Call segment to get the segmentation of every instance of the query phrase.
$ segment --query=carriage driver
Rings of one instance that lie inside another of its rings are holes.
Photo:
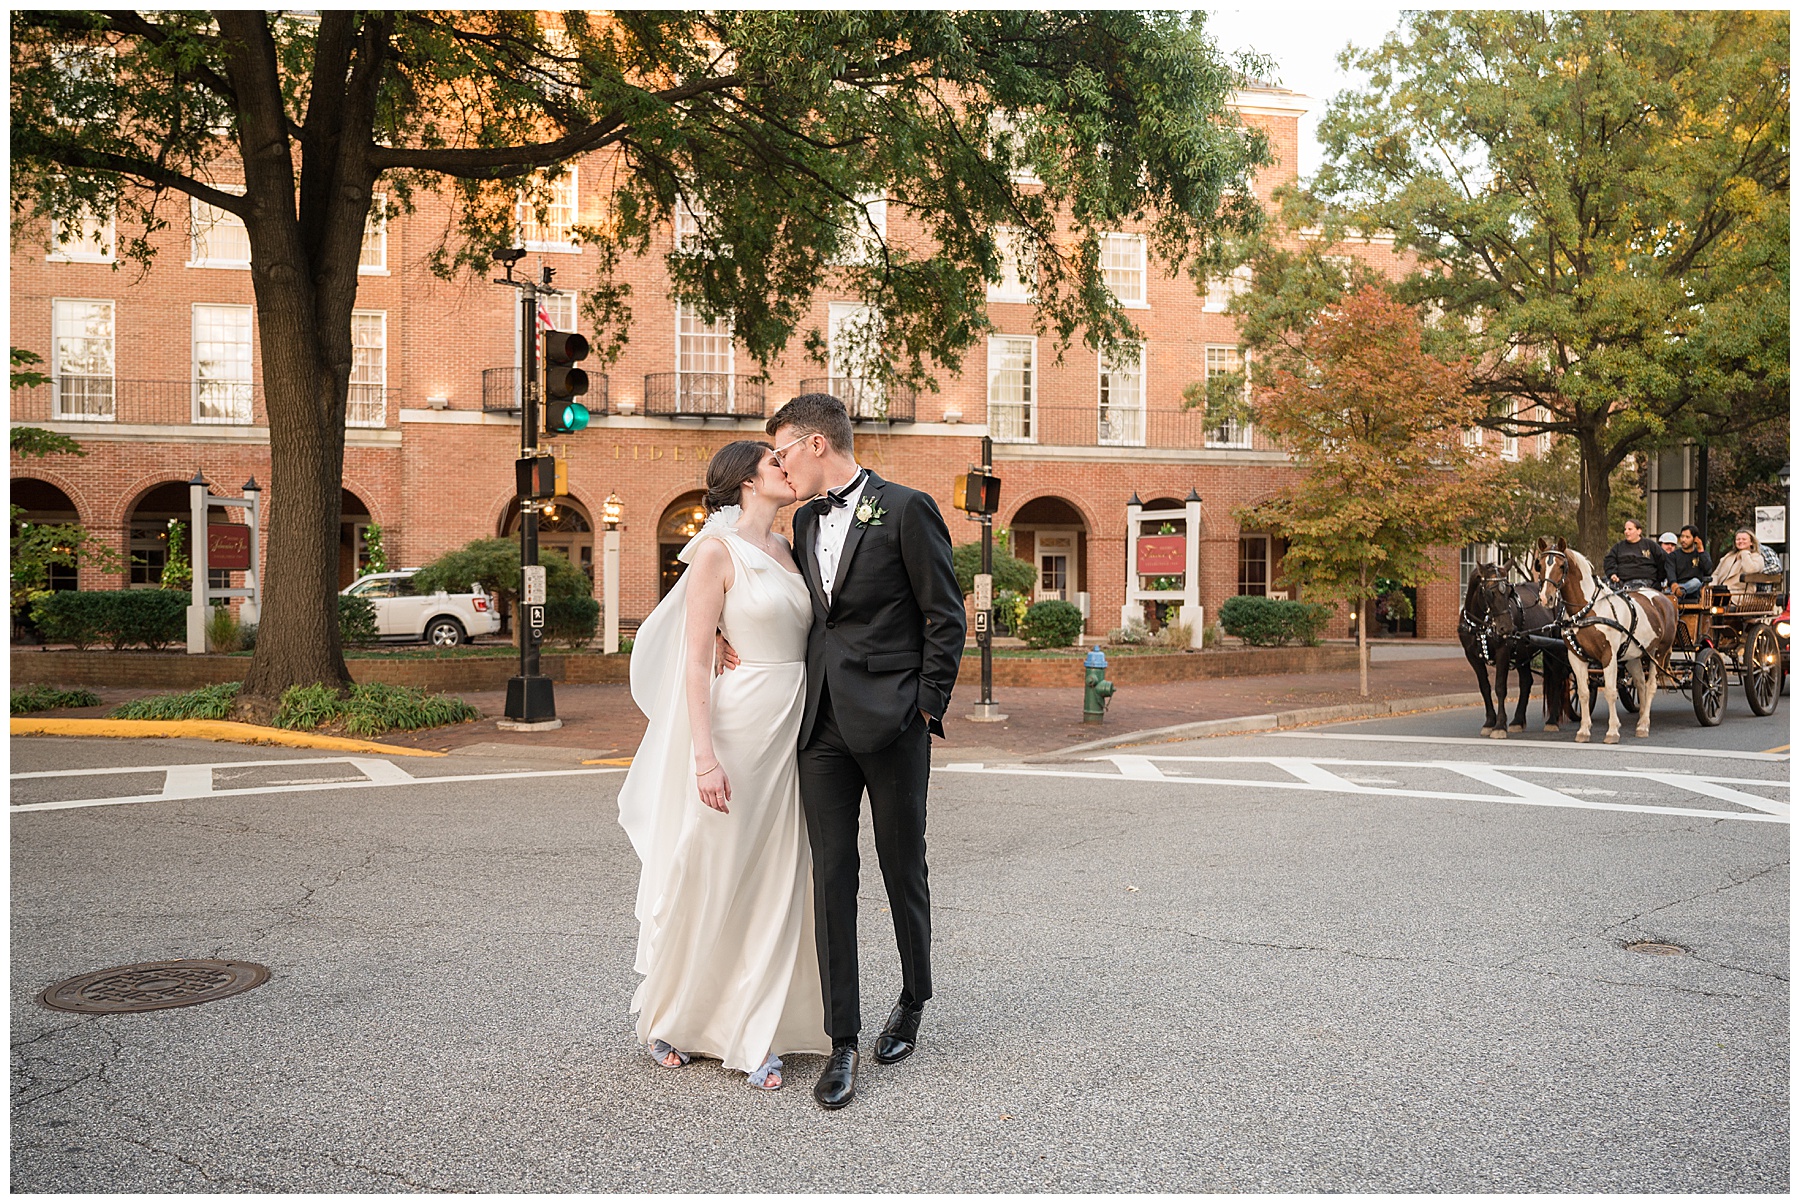
[[[1636,519],[1627,519],[1624,525],[1624,539],[1614,545],[1604,556],[1603,571],[1608,581],[1621,590],[1649,588],[1659,590],[1672,582],[1668,556],[1659,544],[1643,538],[1643,527]]]

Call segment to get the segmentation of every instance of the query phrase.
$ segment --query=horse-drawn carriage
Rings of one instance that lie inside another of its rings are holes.
[[[1701,725],[1716,726],[1722,719],[1733,680],[1757,716],[1769,715],[1777,708],[1784,677],[1782,646],[1774,629],[1783,579],[1780,574],[1750,573],[1732,590],[1707,586],[1699,599],[1684,603],[1652,590],[1618,591],[1602,584],[1587,559],[1560,542],[1554,549],[1543,541],[1516,566],[1521,584],[1497,568],[1485,567],[1470,580],[1461,622],[1462,644],[1488,698],[1487,665],[1496,668],[1498,708],[1490,698],[1483,734],[1506,736],[1506,677],[1509,669],[1519,670],[1521,691],[1512,731],[1523,728],[1533,657],[1542,657],[1548,730],[1566,713],[1581,720],[1577,742],[1586,742],[1601,690],[1611,699],[1606,743],[1617,742],[1620,709],[1639,716],[1637,735],[1648,735],[1648,707],[1660,687],[1686,692]]]

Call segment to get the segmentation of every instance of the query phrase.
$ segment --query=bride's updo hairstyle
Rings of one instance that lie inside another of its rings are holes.
[[[757,477],[764,454],[774,449],[773,445],[765,441],[739,440],[728,444],[718,450],[709,461],[706,477],[705,509],[715,512],[726,506],[741,504],[741,486]]]

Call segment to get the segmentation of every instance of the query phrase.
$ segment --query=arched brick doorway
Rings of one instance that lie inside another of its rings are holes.
[[[1012,518],[1014,555],[1033,565],[1036,572],[1032,601],[1056,599],[1070,602],[1082,607],[1084,614],[1090,613],[1089,599],[1087,542],[1089,534],[1086,521],[1077,507],[1068,500],[1054,496],[1042,496],[1026,502]]]
[[[703,503],[704,492],[693,491],[678,498],[666,508],[658,524],[657,537],[659,564],[659,598],[666,595],[680,578],[686,567],[677,556],[705,522],[706,512]]]
[[[558,552],[584,572],[590,583],[590,594],[595,577],[593,526],[590,515],[582,504],[569,497],[559,497],[539,515],[539,550]],[[508,505],[501,532],[506,536],[516,539],[522,522],[517,500]]]
[[[341,490],[338,586],[340,590],[350,585],[367,571],[368,553],[366,534],[372,520],[368,505],[348,487]],[[390,563],[389,569],[399,569],[400,565]]]

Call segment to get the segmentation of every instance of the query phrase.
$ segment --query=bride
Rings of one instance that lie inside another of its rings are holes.
[[[781,1088],[781,1053],[829,1053],[815,940],[810,850],[800,802],[796,747],[805,695],[805,662],[812,601],[786,541],[770,530],[778,511],[797,499],[770,444],[746,439],[721,447],[707,466],[706,523],[679,556],[690,567],[638,631],[631,663],[631,695],[650,723],[620,793],[620,819],[643,865],[635,913],[640,924],[635,970],[644,977],[632,1000],[639,1038],[662,1067],[681,1067],[694,1056],[717,1058],[762,1091]],[[732,673],[714,675],[715,632],[723,632],[742,661]]]

